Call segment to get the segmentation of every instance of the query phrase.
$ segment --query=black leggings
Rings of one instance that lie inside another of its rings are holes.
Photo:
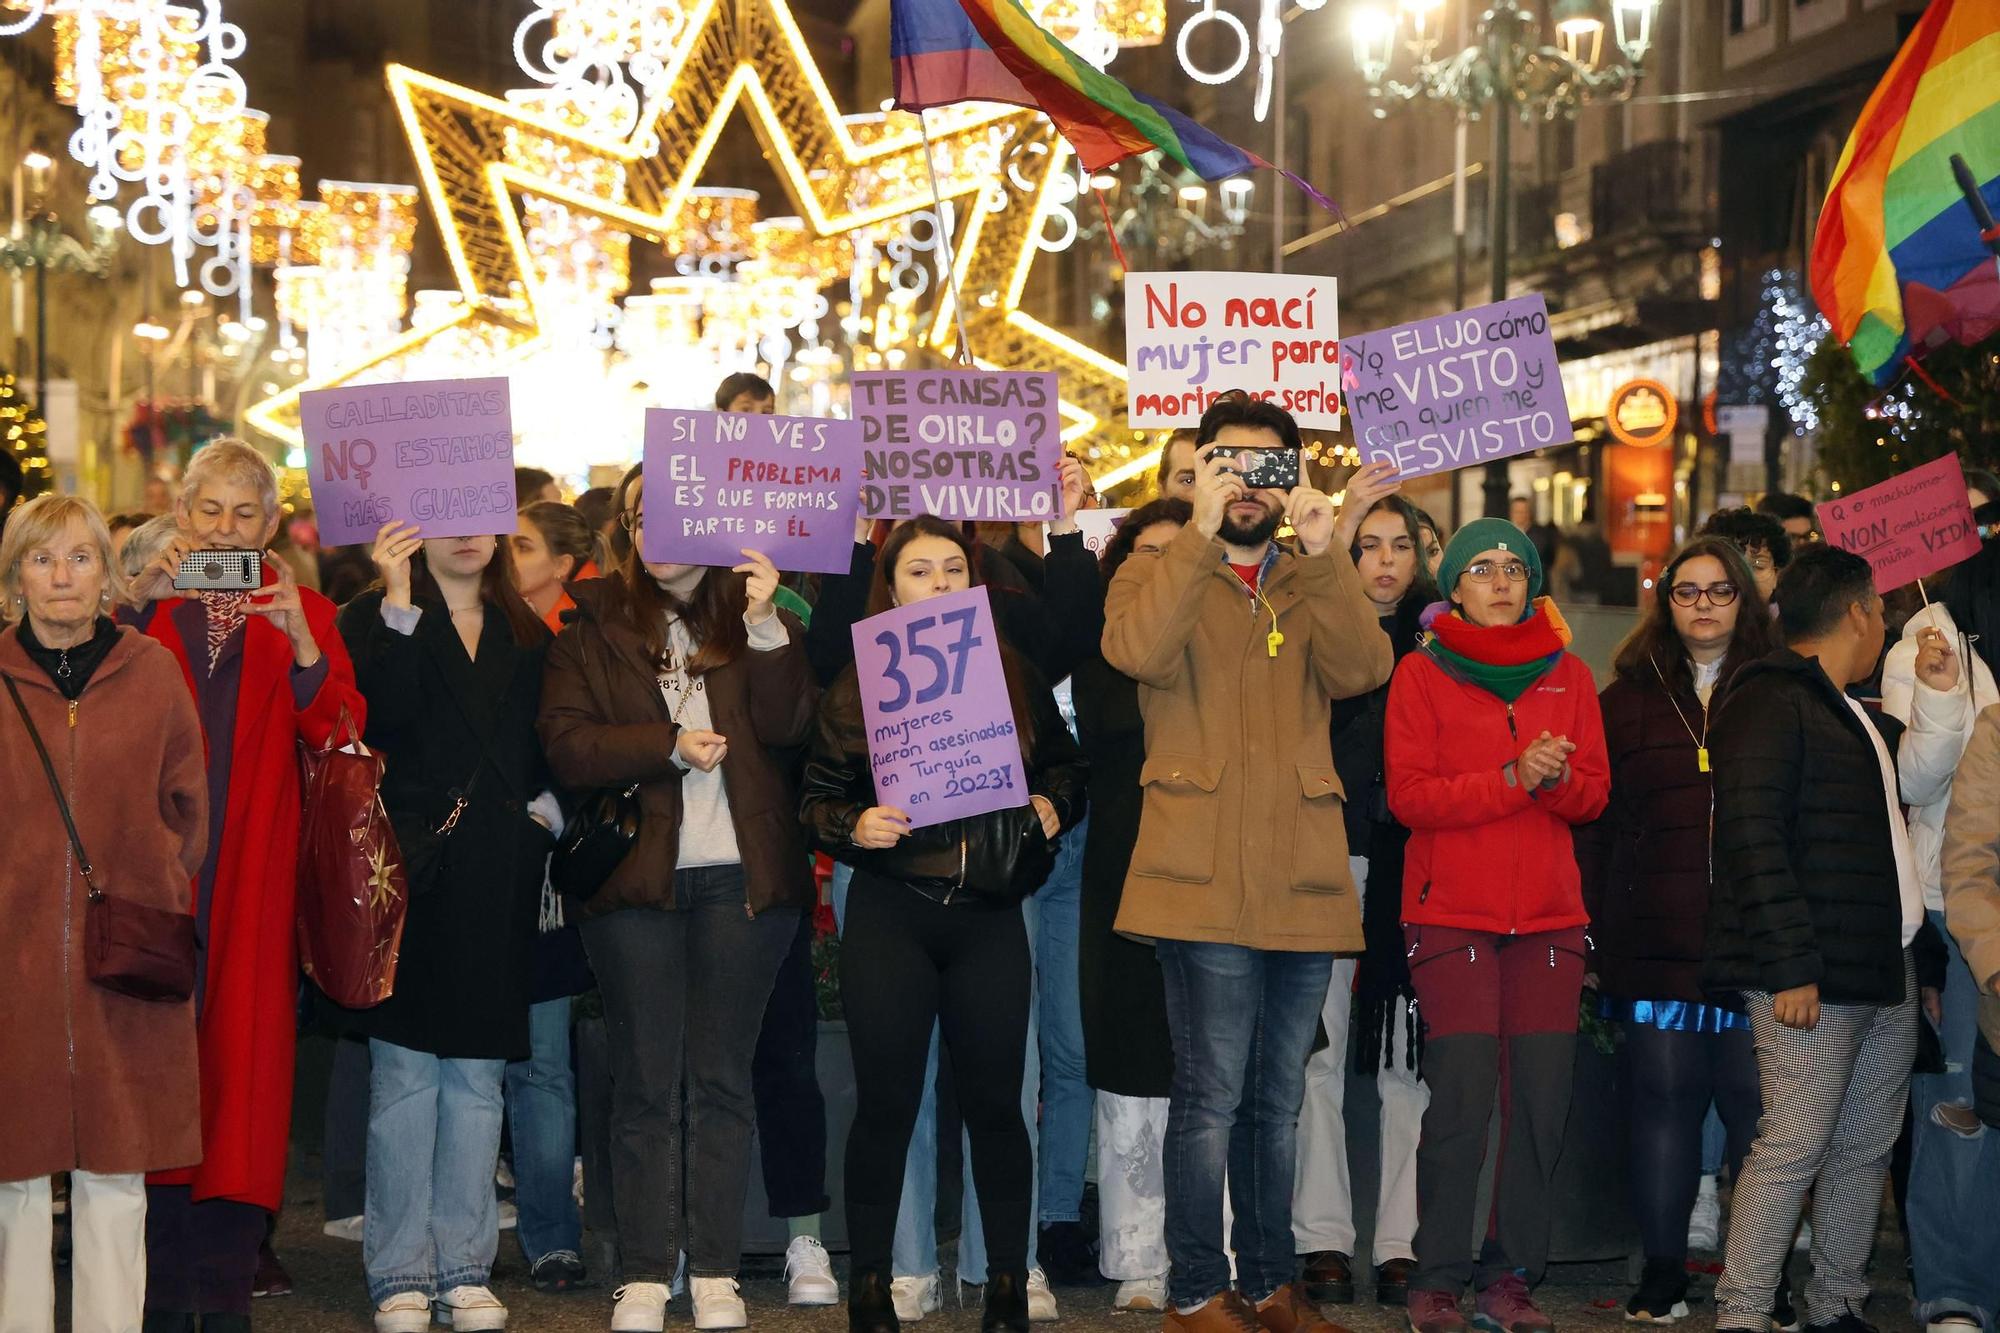
[[[846,1150],[845,1194],[853,1272],[888,1275],[906,1158],[919,1107],[933,1026],[940,1025],[967,1134],[991,1273],[1025,1273],[1034,1164],[1020,1108],[1033,966],[1019,906],[939,905],[901,884],[857,872],[850,891],[842,936],[841,985],[856,1079],[857,1107]]]
[[[1651,1025],[1627,1021],[1619,1057],[1629,1141],[1629,1186],[1647,1259],[1685,1261],[1689,1219],[1700,1184],[1702,1128],[1711,1100],[1716,1104],[1728,1135],[1727,1156],[1732,1175],[1738,1170],[1754,1138],[1762,1106],[1753,1038],[1747,1028],[1718,1034],[1663,1031]]]

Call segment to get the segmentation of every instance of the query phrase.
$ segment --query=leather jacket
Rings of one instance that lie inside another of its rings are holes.
[[[821,697],[817,738],[804,777],[801,815],[814,846],[860,871],[899,882],[940,903],[973,900],[1017,902],[1035,892],[1053,869],[1058,842],[1045,837],[1032,804],[915,829],[891,849],[859,848],[851,838],[860,814],[877,805],[856,675],[850,665]],[[1065,832],[1082,819],[1086,809],[1086,762],[1064,722],[1048,687],[1026,662],[1017,662],[1033,714],[1033,751],[1028,764],[1028,792],[1049,799]]]

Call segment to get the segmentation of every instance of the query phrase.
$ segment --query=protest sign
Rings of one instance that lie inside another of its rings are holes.
[[[1348,338],[1342,350],[1342,377],[1362,462],[1391,461],[1404,481],[1570,442],[1574,435],[1544,300],[1538,293]]]
[[[845,574],[852,558],[854,517],[860,483],[860,431],[852,421],[660,408],[645,412],[642,553],[647,561],[732,567],[742,562],[744,548],[761,551],[782,571]]]
[[[414,525],[424,538],[513,533],[516,529],[513,442],[507,379],[499,377],[343,386],[301,394],[300,409],[311,492],[323,546],[372,545],[380,526],[392,520]]]
[[[1079,510],[1075,517],[1087,549],[1094,554],[1100,555],[1124,520],[1132,511],[1128,509],[1098,509]]]
[[[976,587],[897,608],[852,626],[857,672],[877,801],[908,813],[915,828],[1029,803],[1027,780],[986,588]]]
[[[1959,458],[1947,455],[1876,485],[1817,505],[1818,522],[1827,543],[1861,554],[1873,566],[1877,591],[1885,593],[1977,554],[1981,546]]]
[[[1134,431],[1194,426],[1221,392],[1239,389],[1284,408],[1306,429],[1338,429],[1342,398],[1338,373],[1339,340],[1336,280],[1329,276],[1210,272],[1127,274],[1125,292],[1129,424]]]
[[[927,513],[945,519],[1043,521],[1061,512],[1056,466],[1061,452],[1056,375],[1051,373],[929,370],[909,372],[858,372],[851,377],[854,412],[861,425],[865,478],[861,491],[862,512],[872,517],[896,520]]]

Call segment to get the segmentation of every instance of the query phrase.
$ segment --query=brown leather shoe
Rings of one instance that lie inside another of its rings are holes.
[[[1345,1304],[1354,1302],[1355,1294],[1350,1257],[1338,1251],[1317,1251],[1301,1256],[1300,1280],[1312,1301],[1324,1304]]]
[[[1262,1303],[1254,1307],[1256,1316],[1266,1333],[1349,1333],[1346,1329],[1327,1319],[1320,1311],[1316,1303],[1309,1298],[1301,1284],[1294,1282],[1281,1287]]]
[[[1416,1267],[1415,1260],[1407,1258],[1397,1258],[1384,1262],[1377,1270],[1377,1303],[1385,1306],[1402,1307],[1407,1303],[1409,1281]]]
[[[1219,1293],[1197,1310],[1186,1314],[1170,1307],[1163,1322],[1166,1333],[1266,1333],[1266,1326],[1261,1320],[1258,1312],[1238,1290],[1230,1288]]]

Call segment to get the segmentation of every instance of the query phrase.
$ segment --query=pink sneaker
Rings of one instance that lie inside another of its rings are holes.
[[[1484,1333],[1554,1333],[1554,1322],[1532,1302],[1524,1278],[1517,1273],[1510,1273],[1497,1282],[1477,1293],[1474,1325]]]
[[[1458,1298],[1453,1293],[1412,1288],[1406,1298],[1406,1309],[1410,1333],[1468,1333],[1468,1326],[1460,1311]]]

